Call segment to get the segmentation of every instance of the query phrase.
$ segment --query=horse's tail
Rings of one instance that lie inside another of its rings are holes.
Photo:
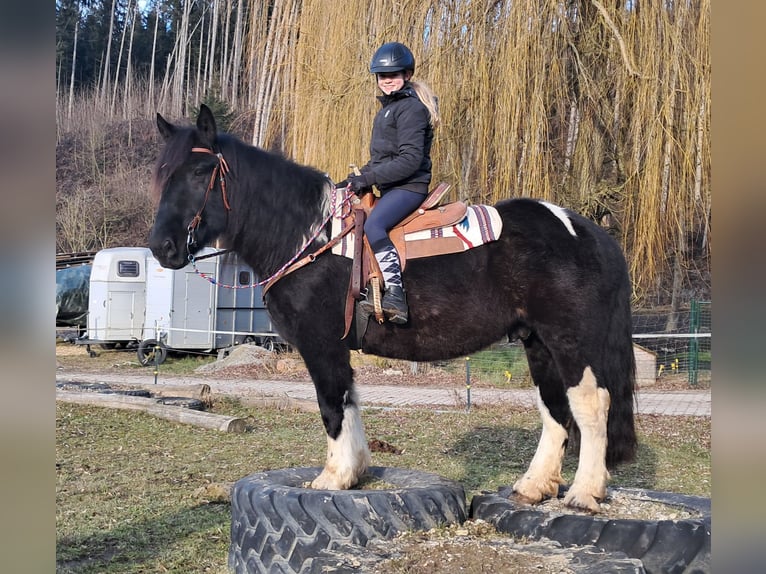
[[[629,295],[625,293],[625,289],[617,289],[614,295],[614,303],[608,324],[608,331],[604,339],[605,345],[602,360],[603,379],[610,395],[610,405],[607,424],[607,441],[606,463],[610,467],[620,463],[632,461],[635,455],[637,443],[634,419],[634,399],[636,370],[632,339],[632,325]]]

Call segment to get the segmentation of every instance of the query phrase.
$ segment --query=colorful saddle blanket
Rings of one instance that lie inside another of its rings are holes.
[[[409,259],[464,251],[497,240],[502,230],[502,221],[495,207],[484,205],[475,205],[467,206],[458,202],[424,211],[420,217],[408,218],[407,223],[391,230],[390,236],[399,253],[403,264]],[[336,245],[332,248],[332,253],[354,259],[354,233],[349,233]],[[332,220],[332,237],[337,236],[343,228],[344,214],[339,214]]]

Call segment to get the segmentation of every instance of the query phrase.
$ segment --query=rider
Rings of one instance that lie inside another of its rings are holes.
[[[427,194],[431,176],[431,148],[434,128],[438,123],[438,114],[435,96],[424,83],[411,81],[415,66],[414,56],[408,47],[398,42],[390,42],[382,45],[373,55],[369,71],[376,75],[377,86],[383,94],[377,97],[382,106],[374,118],[370,147],[370,161],[360,169],[361,175],[349,174],[347,182],[357,194],[368,190],[375,184],[381,196],[365,222],[364,231],[381,269],[385,289],[382,301],[383,313],[390,322],[401,324],[408,322],[408,309],[402,281],[400,259],[387,233],[421,204]],[[359,303],[365,312],[372,313],[373,307],[370,297]]]

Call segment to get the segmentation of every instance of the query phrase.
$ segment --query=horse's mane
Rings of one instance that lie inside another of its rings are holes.
[[[161,152],[154,166],[152,176],[150,187],[150,194],[154,201],[158,202],[169,178],[183,162],[192,146],[195,130],[191,127],[178,127],[163,147]]]
[[[294,255],[329,208],[329,195],[330,183],[326,174],[312,167],[300,164],[280,154],[247,144],[233,136],[219,134],[218,143],[230,167],[229,182],[231,208],[229,230],[230,247],[258,254],[257,258],[269,269],[274,269]],[[257,228],[257,240],[252,232]],[[327,241],[327,237],[322,237],[321,242]]]
[[[326,174],[310,166],[300,164],[282,155],[245,143],[234,135],[218,132],[213,150],[223,155],[229,168],[226,177],[226,188],[230,210],[226,215],[227,220],[226,231],[219,237],[223,246],[252,256],[251,266],[258,267],[260,272],[269,272],[291,258],[322,221],[329,208],[330,181]],[[174,126],[154,166],[151,187],[152,197],[158,202],[172,174],[188,161],[191,148],[202,144],[196,126]],[[317,239],[320,244],[328,238],[323,235]]]

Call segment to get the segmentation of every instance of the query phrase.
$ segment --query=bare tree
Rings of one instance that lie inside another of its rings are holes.
[[[76,61],[79,25],[79,4],[78,7],[78,16],[75,22],[75,28],[73,45],[72,56],[72,61],[68,100],[67,113],[67,120],[71,122],[72,116],[72,110],[74,98],[74,89],[75,79]]]
[[[155,18],[152,44],[150,68],[148,87],[149,93],[147,97],[146,106],[147,112],[151,114],[156,109],[155,94],[155,69],[157,54],[157,40],[159,20],[159,7],[158,3],[155,7]]]
[[[110,70],[111,48],[114,27],[116,0],[112,0],[110,15],[109,35],[108,36],[106,46],[106,51],[103,64],[103,73],[101,79],[101,95],[102,107],[106,108],[107,98],[110,86]]]

